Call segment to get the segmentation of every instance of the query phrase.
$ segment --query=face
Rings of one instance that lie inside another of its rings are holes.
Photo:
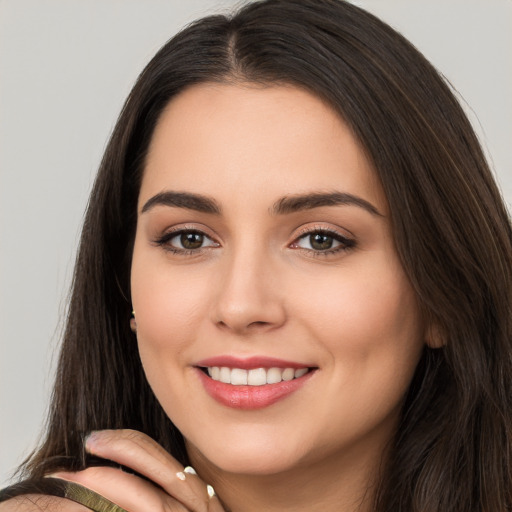
[[[185,437],[190,455],[228,472],[270,474],[327,461],[345,461],[357,454],[375,457],[394,432],[401,404],[423,347],[423,329],[416,300],[395,252],[386,197],[364,152],[340,117],[319,99],[300,89],[282,86],[258,87],[250,85],[205,84],[191,87],[169,103],[154,132],[141,185],[131,279],[140,355],[149,383],[166,412]]]

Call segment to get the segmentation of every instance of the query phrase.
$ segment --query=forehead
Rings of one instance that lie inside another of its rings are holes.
[[[207,84],[191,86],[171,101],[163,112],[153,134],[146,162],[139,203],[167,188],[216,195],[221,201],[244,191],[256,200],[267,196],[268,202],[275,196],[307,192],[311,190],[322,191],[340,190],[361,195],[385,209],[385,199],[378,179],[361,146],[338,114],[319,98],[301,89],[291,86],[257,86],[249,84]]]

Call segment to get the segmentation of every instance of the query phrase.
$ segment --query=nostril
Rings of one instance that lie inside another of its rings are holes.
[[[245,324],[239,326],[234,322],[230,323],[221,320],[217,322],[218,326],[222,328],[240,330],[249,330],[267,327],[271,325],[271,322],[260,321],[256,321]]]
[[[269,322],[260,321],[256,321],[249,324],[248,327],[250,327],[255,326],[253,327],[265,326],[269,325]]]

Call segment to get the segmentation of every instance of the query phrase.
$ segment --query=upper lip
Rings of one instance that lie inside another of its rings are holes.
[[[297,369],[314,367],[315,366],[308,363],[302,363],[294,361],[290,361],[264,356],[254,356],[243,358],[227,355],[220,355],[201,360],[194,365],[198,367],[222,367],[246,369],[247,370],[259,368],[290,368]]]

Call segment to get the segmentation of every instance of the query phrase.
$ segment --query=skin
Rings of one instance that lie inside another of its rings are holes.
[[[151,386],[168,414],[186,438],[191,459],[233,510],[261,510],[261,495],[270,498],[264,510],[298,510],[282,489],[302,481],[297,502],[318,503],[319,481],[330,495],[342,493],[344,502],[358,502],[396,426],[398,411],[423,347],[423,329],[416,300],[395,252],[386,198],[363,151],[341,118],[319,99],[297,88],[207,84],[190,88],[171,102],[158,124],[151,143],[139,199],[139,217],[132,264],[132,295],[141,357]],[[264,355],[316,366],[319,370],[298,392],[267,408],[246,412],[220,405],[205,393],[193,365],[201,359],[226,354],[244,357]],[[279,215],[269,212],[279,198],[334,190],[352,194],[370,203],[381,213],[377,216],[356,205],[329,206]],[[218,215],[160,204],[141,213],[148,199],[167,190],[200,194],[213,198],[223,211]],[[354,247],[328,254],[313,251],[304,230],[310,233],[320,228],[331,230],[356,242]],[[208,235],[204,247],[190,254],[168,251],[181,248],[179,236],[160,246],[154,241],[177,228],[195,229]],[[346,487],[339,491],[340,475],[345,475]],[[307,485],[315,474],[315,486]]]
[[[163,490],[107,467],[59,476],[85,484],[134,512],[172,500],[165,510],[223,510],[218,498],[207,500],[205,482],[212,484],[226,509],[238,512],[262,511],[370,511],[372,490],[396,427],[400,408],[425,342],[425,329],[412,288],[402,268],[394,246],[387,202],[373,168],[345,123],[330,107],[308,92],[289,86],[258,86],[247,84],[204,84],[191,87],[172,100],[161,117],[151,141],[138,202],[138,220],[132,266],[132,295],[140,354],[149,382],[164,409],[185,437],[190,458],[199,475],[181,482],[174,475],[183,468],[150,439],[135,432],[100,432],[87,442],[89,451],[132,467],[162,486]],[[275,357],[317,369],[300,389],[269,407],[248,411],[224,406],[206,394],[195,367],[199,360],[220,355]],[[340,204],[277,214],[271,210],[279,199],[336,191],[352,195],[372,206]],[[160,203],[145,207],[152,198],[165,191],[186,192],[210,197],[222,213],[209,213]],[[175,230],[193,230],[204,234],[202,247],[185,252],[179,235],[164,237]],[[311,234],[328,231],[336,252],[312,246]],[[136,485],[136,497],[122,491]]]

